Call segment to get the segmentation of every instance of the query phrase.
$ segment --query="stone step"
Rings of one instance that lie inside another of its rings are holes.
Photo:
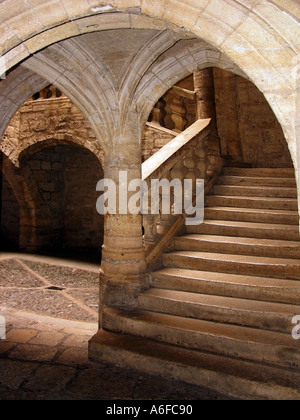
[[[219,220],[240,221],[253,222],[273,224],[280,224],[299,225],[299,216],[297,211],[277,210],[257,209],[245,208],[223,207],[206,207],[205,210],[205,218],[212,220]]]
[[[224,175],[232,176],[249,177],[265,177],[286,178],[291,178],[295,179],[295,172],[294,168],[241,168],[229,167],[225,167],[223,171]]]
[[[214,390],[232,398],[268,400],[300,400],[300,373],[262,364],[230,358],[205,352],[195,351],[153,341],[147,340],[130,335],[117,334],[101,330],[89,343],[89,355],[91,360],[101,360],[105,363],[121,366],[126,369],[132,369],[147,373],[156,374]]]
[[[293,327],[292,320],[299,312],[299,306],[250,300],[208,295],[195,293],[157,289],[153,288],[141,294],[138,301],[140,310],[153,311],[178,316],[218,322],[262,329],[290,334]]]
[[[229,196],[260,197],[286,198],[297,198],[297,189],[293,188],[283,187],[285,188],[277,187],[263,187],[257,186],[253,187],[249,186],[241,186],[215,185],[213,190],[215,195]]]
[[[272,187],[270,186],[285,187],[295,188],[297,187],[295,178],[288,178],[266,177],[256,177],[234,176],[225,175],[218,179],[217,184],[224,185],[247,186],[259,186]]]
[[[215,195],[211,195],[206,197],[206,205],[209,207],[221,206],[222,207],[247,208],[277,210],[298,211],[298,203],[296,199],[286,198],[278,198],[277,197],[275,201],[274,198],[258,197],[249,197],[229,196]]]
[[[289,225],[257,223],[213,220],[206,220],[201,225],[195,226],[187,226],[186,230],[188,234],[203,234],[223,236],[243,237],[264,239],[268,239],[290,241],[299,241],[299,230],[298,226]]]
[[[145,311],[129,311],[107,308],[103,312],[103,329],[116,333],[129,334],[138,337],[166,343],[190,349],[198,350],[229,357],[237,357],[241,359],[276,365],[281,367],[299,370],[300,366],[300,355],[298,342],[289,335],[281,333],[219,323],[181,317]]]
[[[230,274],[174,268],[164,268],[152,273],[152,286],[158,288],[196,293],[223,296],[272,302],[288,303],[295,305],[300,305],[300,281],[281,279]]]
[[[277,258],[300,259],[300,241],[284,241],[249,238],[232,237],[226,236],[206,235],[193,234],[175,238],[175,249],[178,251],[191,251],[214,252],[228,254],[245,255],[263,257]]]
[[[165,267],[181,268],[205,271],[210,271],[230,274],[255,275],[263,277],[272,277],[286,279],[300,279],[300,260],[292,259],[266,258],[249,256],[211,253],[186,251],[178,251],[163,255],[163,262]]]

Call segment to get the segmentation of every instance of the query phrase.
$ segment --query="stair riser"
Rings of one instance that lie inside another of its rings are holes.
[[[283,347],[274,345],[267,345],[262,343],[246,342],[238,338],[234,339],[222,336],[208,334],[200,331],[188,331],[162,324],[147,322],[143,320],[116,316],[110,313],[103,312],[103,328],[108,331],[126,334],[130,334],[135,336],[175,345],[182,347],[204,351],[233,357],[237,355],[242,359],[246,359],[273,364],[284,367],[300,368],[300,353],[296,349]]]
[[[282,313],[283,314],[241,310],[235,309],[228,307],[206,305],[188,302],[175,301],[147,295],[141,295],[139,299],[139,308],[143,310],[155,311],[166,314],[184,317],[225,323],[268,330],[290,334],[293,316]],[[297,315],[297,311],[295,307],[295,315]]]
[[[278,169],[268,168],[250,168],[252,169],[244,168],[233,168],[227,167],[229,168],[224,168],[224,175],[228,176],[251,177],[264,177],[291,178],[295,178],[295,172],[293,168],[282,168]]]
[[[298,214],[293,215],[277,214],[264,213],[263,211],[259,212],[236,211],[233,209],[232,211],[228,210],[217,210],[206,208],[205,211],[205,218],[211,220],[221,220],[232,221],[265,223],[270,224],[278,224],[295,225],[295,226],[299,224],[299,218]]]
[[[294,230],[274,229],[265,229],[260,227],[258,228],[242,227],[215,225],[204,223],[198,226],[187,226],[187,234],[202,234],[224,236],[239,237],[243,237],[263,239],[279,240],[294,241],[299,241],[299,232],[296,226]]]
[[[195,270],[216,272],[251,276],[254,272],[256,276],[287,279],[300,279],[300,274],[299,265],[292,266],[290,265],[286,266],[280,265],[258,264],[243,262],[237,262],[213,260],[202,258],[197,258],[186,256],[181,256],[170,254],[164,254],[163,259],[165,267],[172,267]]]
[[[263,187],[257,188],[244,187],[232,186],[214,185],[214,195],[233,196],[256,197],[285,198],[297,198],[297,190],[288,188],[267,188]]]
[[[300,288],[282,287],[276,287],[268,288],[263,285],[259,286],[251,286],[221,282],[185,278],[173,276],[165,276],[154,273],[152,282],[153,286],[157,288],[181,291],[204,294],[255,300],[300,305]]]
[[[259,186],[266,187],[280,187],[297,188],[296,183],[294,179],[284,178],[252,178],[228,176],[224,176],[219,178],[217,184],[221,185],[240,186],[246,186],[255,187]]]
[[[189,251],[211,252],[229,254],[243,255],[275,258],[300,259],[300,242],[298,247],[291,247],[277,246],[248,245],[237,243],[237,244],[216,242],[201,240],[196,240],[185,238],[176,238],[175,243],[175,250],[182,251],[182,250]]]
[[[298,205],[297,200],[293,199],[289,199],[280,201],[274,200],[266,200],[258,198],[228,197],[211,195],[206,197],[206,204],[208,207],[212,207],[216,206],[221,207],[247,208],[260,209],[281,210],[294,211],[298,211]]]

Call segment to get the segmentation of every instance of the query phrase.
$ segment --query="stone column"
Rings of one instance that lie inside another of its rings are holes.
[[[205,119],[210,118],[212,119],[211,132],[206,143],[206,151],[208,162],[207,174],[211,176],[217,174],[219,170],[221,153],[220,146],[220,140],[217,131],[216,108],[215,103],[214,77],[212,67],[207,69],[201,70],[194,73],[194,86],[196,94],[197,104],[197,119]]]
[[[148,286],[148,280],[145,251],[143,242],[142,223],[142,215],[122,214],[126,209],[130,196],[129,192],[127,203],[122,198],[121,203],[123,211],[120,212],[119,199],[120,190],[124,193],[127,186],[119,185],[119,175],[120,171],[127,171],[128,185],[132,179],[141,179],[141,162],[140,135],[136,125],[132,131],[128,128],[116,136],[113,146],[105,160],[104,178],[113,180],[117,187],[117,214],[105,214],[104,241],[102,256],[101,277],[101,300],[102,308],[106,306],[133,307],[140,292]],[[100,325],[101,323],[101,313],[100,315]]]

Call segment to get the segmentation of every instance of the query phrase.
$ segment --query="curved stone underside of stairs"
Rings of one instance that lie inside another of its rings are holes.
[[[225,168],[224,173],[215,186],[212,194],[206,198],[205,223],[199,226],[187,227],[185,235],[175,238],[173,251],[163,255],[163,268],[152,273],[152,288],[139,296],[139,308],[134,311],[108,308],[103,312],[103,323],[106,331],[100,332],[90,343],[90,357],[108,361],[150,372],[157,372],[214,389],[239,398],[300,399],[300,341],[292,339],[293,317],[300,314],[300,255],[299,222],[296,184],[293,169],[257,169]]]

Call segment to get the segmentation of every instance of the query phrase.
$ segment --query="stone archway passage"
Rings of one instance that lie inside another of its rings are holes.
[[[35,185],[40,198],[34,204],[34,209],[36,216],[35,222],[37,231],[35,244],[31,243],[31,247],[37,250],[48,249],[59,253],[64,250],[81,250],[86,252],[96,250],[100,251],[103,240],[103,217],[97,214],[95,205],[97,197],[96,192],[96,183],[103,178],[103,171],[99,160],[88,151],[78,147],[62,145],[48,147],[45,141],[43,150],[30,154],[35,150],[27,150],[26,158],[21,161],[20,174],[26,184],[28,176]]]

